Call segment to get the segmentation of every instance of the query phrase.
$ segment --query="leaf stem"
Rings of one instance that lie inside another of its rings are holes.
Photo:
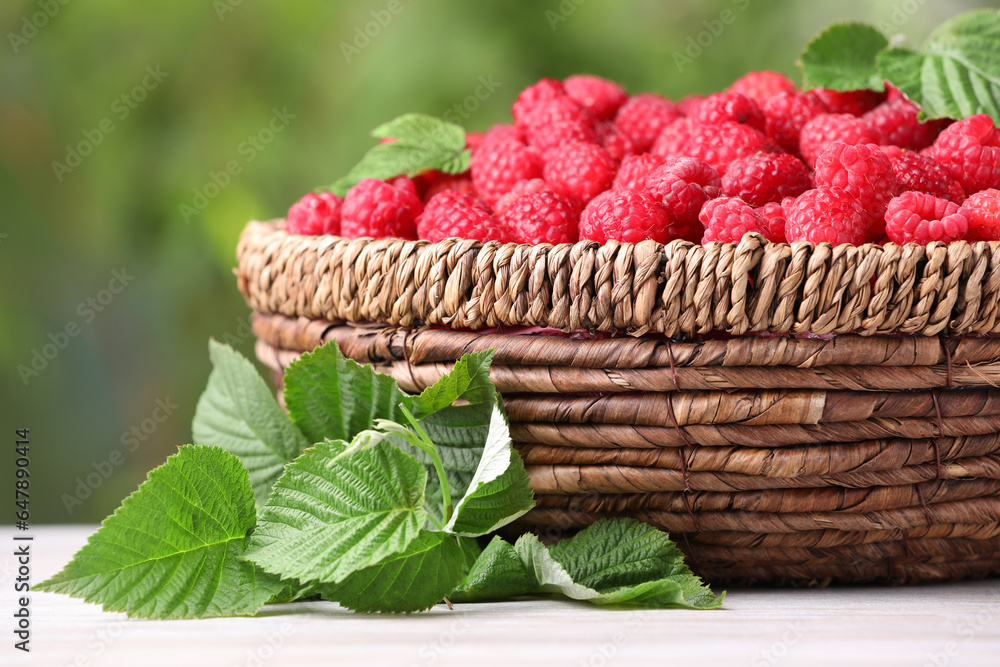
[[[453,509],[449,484],[445,472],[443,464],[436,447],[418,421],[404,404],[400,404],[400,409],[412,426],[420,442],[411,443],[427,453],[431,459],[437,473],[442,492],[443,504],[443,522],[446,523],[450,520]]]

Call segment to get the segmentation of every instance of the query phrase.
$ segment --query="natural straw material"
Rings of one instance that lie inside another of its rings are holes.
[[[492,378],[503,394],[512,432],[537,494],[539,504],[514,527],[557,540],[607,515],[629,515],[669,531],[689,555],[692,566],[714,583],[914,582],[1000,575],[1000,339],[972,334],[999,333],[1000,244],[816,248],[808,244],[774,245],[749,237],[738,244],[591,244],[555,247],[290,236],[268,224],[250,223],[239,244],[238,283],[253,310],[258,358],[280,376],[301,353],[334,339],[347,356],[391,375],[408,391],[419,391],[441,377],[464,352],[495,349]]]

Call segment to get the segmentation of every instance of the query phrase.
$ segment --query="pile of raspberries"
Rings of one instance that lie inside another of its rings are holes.
[[[1000,240],[1000,132],[987,114],[956,121],[918,121],[918,107],[890,85],[885,92],[817,89],[801,91],[782,73],[756,70],[737,80],[724,92],[672,101],[655,93],[628,94],[615,82],[591,75],[574,75],[562,81],[545,78],[521,91],[512,107],[513,122],[466,136],[472,162],[469,171],[455,176],[431,170],[413,178],[363,179],[341,199],[331,193],[308,194],[290,208],[285,226],[289,233],[438,240],[451,237],[524,244],[623,241],[739,242],[745,233],[756,232],[773,242],[886,243]]]

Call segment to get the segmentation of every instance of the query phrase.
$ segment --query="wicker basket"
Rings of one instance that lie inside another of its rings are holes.
[[[496,348],[492,377],[503,394],[514,434],[539,502],[518,526],[551,535],[578,529],[607,514],[629,515],[669,531],[689,554],[692,566],[712,583],[918,582],[1000,574],[1000,337],[1000,266],[1000,243],[863,246],[772,244],[751,235],[738,244],[642,243],[520,246],[453,240],[436,242],[289,236],[274,223],[250,223],[238,243],[238,285],[254,313],[258,358],[279,374],[298,354],[335,338],[346,355],[394,376],[406,390],[417,391],[438,379],[464,352]]]

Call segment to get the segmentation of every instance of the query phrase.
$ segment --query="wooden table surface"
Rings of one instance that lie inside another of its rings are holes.
[[[1000,666],[1000,580],[915,587],[863,587],[783,590],[751,589],[729,591],[723,610],[708,612],[675,610],[611,611],[581,603],[547,600],[457,605],[452,612],[440,605],[428,613],[406,616],[357,615],[329,603],[313,602],[268,607],[256,617],[176,621],[137,621],[61,595],[32,593],[31,654],[13,649],[13,582],[16,575],[11,527],[4,528],[0,568],[4,624],[0,665],[32,664],[49,667],[158,666],[263,667],[329,665],[468,666],[502,665],[515,667],[676,665],[725,666],[907,665],[917,667]],[[32,528],[32,580],[38,582],[56,572],[84,542],[95,526],[51,526]]]

